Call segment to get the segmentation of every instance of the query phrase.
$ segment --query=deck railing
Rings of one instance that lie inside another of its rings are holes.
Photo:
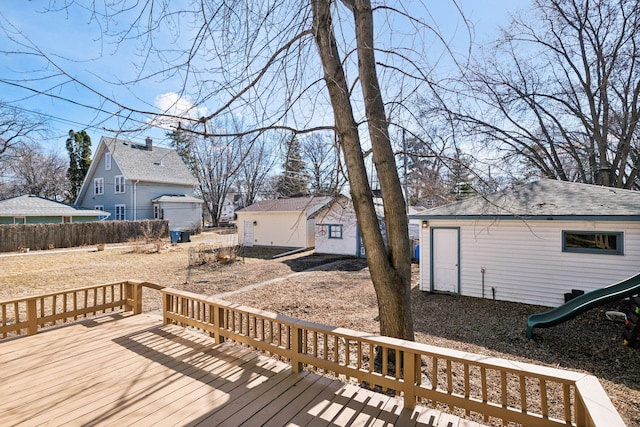
[[[211,335],[218,342],[231,340],[289,360],[295,373],[305,368],[340,377],[380,391],[403,395],[405,408],[412,408],[418,403],[430,403],[438,408],[489,422],[501,420],[503,424],[530,426],[625,426],[623,421],[597,379],[590,375],[490,357],[308,322],[191,293],[142,282],[126,281],[1,302],[0,336],[7,337],[37,333],[39,329],[101,313],[123,311],[142,312],[142,287],[149,287],[162,291],[164,324],[174,323],[199,329]]]
[[[160,286],[144,282],[126,281],[114,283],[68,290],[54,293],[0,302],[0,337],[4,339],[24,335],[32,335],[44,328],[62,324],[95,315],[119,311],[132,311],[137,314],[142,312],[142,288],[146,286],[161,290]]]
[[[557,426],[564,425],[617,427],[625,425],[596,378],[590,375],[480,355],[307,322],[187,292],[166,288],[162,290],[164,322],[197,328],[213,336],[217,342],[231,340],[290,360],[294,371],[301,371],[306,364],[308,369],[318,369],[375,389],[403,394],[405,407],[412,408],[423,399],[437,406],[442,406],[461,415],[475,414],[485,421],[499,419],[503,424],[512,423],[527,426]]]

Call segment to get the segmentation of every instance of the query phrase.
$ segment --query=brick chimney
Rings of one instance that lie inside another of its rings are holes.
[[[149,137],[147,137],[145,141],[146,143],[146,150],[148,151],[152,151],[153,149],[152,139]]]

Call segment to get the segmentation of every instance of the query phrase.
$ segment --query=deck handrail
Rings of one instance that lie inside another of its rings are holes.
[[[146,287],[161,291],[163,304],[163,322],[196,328],[210,334],[218,343],[231,340],[289,360],[295,373],[307,368],[333,374],[347,380],[354,380],[373,389],[403,395],[405,408],[412,408],[421,400],[462,410],[467,416],[478,414],[485,422],[494,419],[529,426],[607,426],[616,427],[625,425],[597,378],[591,375],[455,350],[309,322],[188,292],[160,286],[152,283],[129,280],[108,284],[74,289],[0,302],[0,337],[37,333],[41,328],[95,314],[119,311],[142,312],[142,289]]]
[[[601,426],[616,427],[625,425],[597,378],[591,375],[455,350],[309,322],[184,291],[164,287],[162,291],[164,324],[174,323],[199,329],[211,335],[218,342],[230,340],[288,359],[294,372],[302,370],[304,365],[365,384],[372,388],[403,394],[405,408],[413,408],[420,399],[463,410],[467,416],[476,413],[486,422],[493,419],[529,426]],[[498,390],[489,384],[499,384]]]
[[[0,339],[10,338],[25,335],[34,335],[41,329],[78,320],[87,316],[110,312],[123,311],[131,311],[135,314],[142,313],[142,288],[147,287],[157,290],[162,290],[162,286],[147,282],[128,280],[112,283],[71,289],[45,294],[4,301],[0,301]]]

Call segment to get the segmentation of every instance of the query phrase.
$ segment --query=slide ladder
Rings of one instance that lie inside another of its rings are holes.
[[[631,307],[630,311],[627,315],[627,318],[623,332],[624,345],[634,348],[640,348],[640,324],[639,320],[640,316],[640,296],[636,296],[631,299]]]

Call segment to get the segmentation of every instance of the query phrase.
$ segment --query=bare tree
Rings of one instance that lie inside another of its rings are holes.
[[[250,147],[243,161],[242,161],[237,180],[238,192],[241,196],[241,206],[246,207],[256,202],[260,194],[265,193],[265,185],[270,174],[275,164],[275,159],[272,155],[272,146],[265,134],[259,134],[255,142]]]
[[[175,148],[197,179],[200,192],[205,203],[205,207],[213,224],[218,225],[220,221],[225,200],[237,179],[237,175],[247,154],[246,151],[250,144],[245,145],[242,136],[232,137],[207,137],[194,130],[188,131],[178,129],[169,134]]]
[[[66,159],[55,153],[47,153],[38,145],[34,143],[21,143],[11,147],[6,151],[8,158],[4,164],[6,177],[2,190],[4,197],[13,197],[28,194],[35,195],[55,200],[64,200],[68,197],[69,182],[66,175],[68,165]]]
[[[343,175],[341,168],[341,162],[339,148],[330,135],[316,133],[305,137],[302,141],[302,156],[306,163],[310,177],[309,190],[312,195],[336,195],[340,193],[342,186],[341,179]]]
[[[186,128],[199,132],[206,141],[232,137],[243,138],[270,130],[289,132],[297,136],[320,131],[333,132],[341,152],[378,302],[381,333],[413,340],[410,298],[411,259],[405,204],[389,131],[390,122],[403,123],[413,116],[407,100],[418,92],[421,86],[430,84],[428,73],[435,66],[423,49],[432,49],[433,43],[425,43],[425,34],[433,31],[422,17],[414,18],[415,8],[409,9],[401,1],[390,1],[373,6],[369,0],[318,0],[300,1],[250,0],[243,2],[176,2],[147,0],[132,4],[118,0],[91,9],[91,19],[105,18],[103,35],[123,44],[133,39],[141,54],[137,76],[131,81],[117,80],[118,85],[128,87],[146,80],[174,88],[179,96],[188,96],[194,107],[202,112]],[[130,117],[150,116],[158,113],[127,105],[71,75],[42,51],[25,42],[19,47],[42,58],[66,83],[80,86],[102,97],[104,106],[112,106],[131,123]],[[385,244],[374,207],[364,152],[371,154],[384,201],[386,240]],[[245,128],[230,133],[211,125],[219,116],[241,115],[246,124]],[[375,38],[374,15],[379,17],[378,24],[385,37]],[[161,114],[167,119],[182,119],[182,115],[166,110]],[[118,28],[123,21],[133,24]]]
[[[4,103],[0,101],[0,159],[2,159],[8,149],[22,142],[31,141],[32,137],[40,135],[44,129],[44,121],[36,115],[25,113],[20,109]]]
[[[504,153],[503,160],[518,158],[543,177],[625,188],[639,188],[640,146],[638,123],[640,111],[640,0],[534,0],[532,13],[516,17],[483,63],[474,63],[455,90],[462,103],[457,111],[445,108],[472,135],[482,142],[489,142]]]

